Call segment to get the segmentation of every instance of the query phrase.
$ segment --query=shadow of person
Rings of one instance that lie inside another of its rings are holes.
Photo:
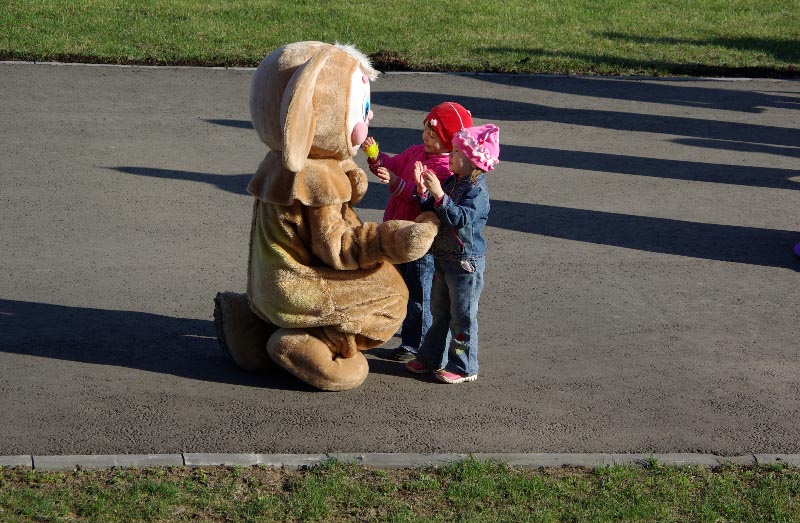
[[[430,382],[432,383],[436,381],[432,373],[428,374],[417,374],[407,371],[405,367],[405,363],[394,361],[387,358],[371,357],[377,355],[373,352],[377,349],[373,349],[366,353],[368,358],[370,374],[377,374],[413,380],[423,382]]]
[[[0,352],[127,368],[197,380],[280,390],[307,391],[315,390],[280,369],[264,374],[246,373],[238,369],[219,349],[212,321],[172,317],[148,313],[75,307],[33,302],[0,299]]]

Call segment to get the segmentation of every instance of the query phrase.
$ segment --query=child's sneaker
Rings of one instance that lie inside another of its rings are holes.
[[[436,371],[436,378],[445,383],[452,384],[457,384],[459,383],[477,381],[477,374],[471,375],[466,376],[448,371],[444,369]]]
[[[398,347],[391,352],[390,357],[392,360],[400,362],[407,362],[416,358],[416,354],[402,347]]]
[[[413,373],[421,374],[428,373],[432,372],[432,369],[431,369],[423,363],[416,359],[407,362],[405,366],[407,370]]]

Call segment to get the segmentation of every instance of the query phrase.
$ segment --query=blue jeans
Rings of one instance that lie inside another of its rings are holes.
[[[443,368],[451,372],[463,375],[473,375],[478,373],[478,328],[477,317],[479,300],[483,285],[483,275],[485,268],[485,257],[481,257],[466,261],[435,259],[435,273],[431,293],[432,322],[418,354],[417,359],[429,367],[435,369]]]
[[[415,261],[396,265],[409,290],[409,298],[406,315],[402,325],[400,347],[412,353],[417,353],[424,337],[431,324],[432,319],[430,306],[431,288],[434,271],[434,260],[432,255],[429,253]]]

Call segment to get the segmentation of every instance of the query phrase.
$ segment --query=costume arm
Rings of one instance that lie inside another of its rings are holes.
[[[367,190],[368,182],[366,175],[362,169],[351,159],[342,162],[342,168],[345,172],[350,182],[351,188],[351,195],[350,204],[355,205],[362,200]]]
[[[355,227],[345,219],[347,204],[307,208],[307,217],[311,234],[311,250],[324,264],[338,270],[354,270],[375,267],[383,258],[380,249],[380,242],[377,223],[366,223]]]
[[[337,270],[353,270],[371,268],[384,261],[395,264],[404,263],[418,259],[428,251],[437,232],[438,220],[434,213],[423,213],[414,222],[402,220],[391,220],[378,224],[370,222],[355,226],[344,218],[350,210],[349,204],[318,207],[308,207],[306,212],[310,233],[311,252],[326,265]]]

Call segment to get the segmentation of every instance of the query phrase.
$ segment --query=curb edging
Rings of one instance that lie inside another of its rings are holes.
[[[20,467],[35,470],[58,471],[122,468],[173,467],[181,466],[196,467],[234,466],[242,467],[261,466],[277,469],[296,470],[308,468],[332,460],[380,469],[392,469],[434,467],[450,464],[472,458],[480,462],[500,462],[516,468],[558,468],[567,466],[592,468],[619,465],[646,465],[654,461],[665,466],[699,466],[711,468],[729,464],[743,466],[784,465],[800,467],[800,454],[752,454],[732,456],[692,453],[631,453],[456,453],[427,454],[411,453],[334,453],[311,454],[182,453],[176,454],[88,455],[37,456],[33,455],[0,456],[0,468]]]

